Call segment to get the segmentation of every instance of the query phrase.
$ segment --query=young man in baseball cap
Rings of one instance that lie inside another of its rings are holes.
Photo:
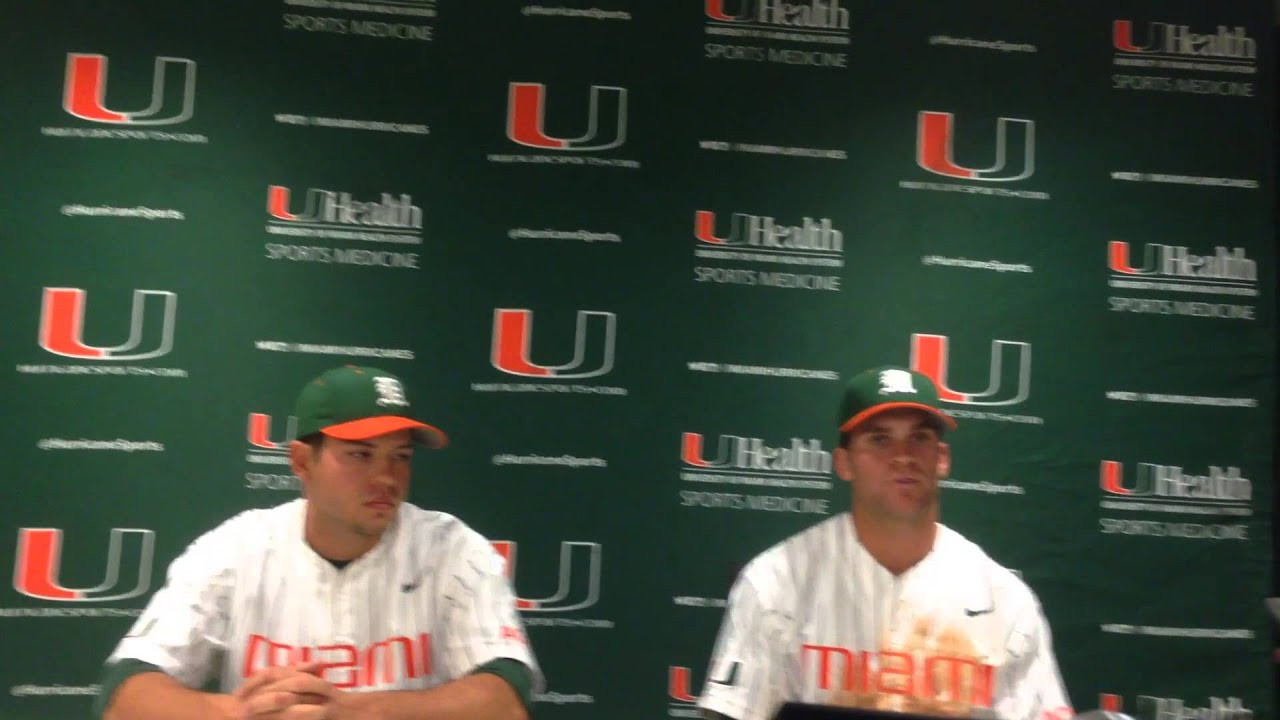
[[[950,473],[950,448],[943,438],[957,423],[940,408],[936,388],[927,375],[888,365],[867,370],[847,381],[836,420],[841,442],[833,454],[834,472],[851,486],[853,507],[781,542],[753,559],[735,582],[699,703],[708,717],[766,720],[785,702],[832,704],[958,717],[987,713],[1006,720],[1063,720],[1072,716],[1051,648],[1049,629],[1034,593],[1015,575],[993,561],[976,545],[939,522],[939,481]]]
[[[329,370],[303,387],[295,409],[299,439],[290,445],[290,464],[301,482],[303,497],[274,508],[244,511],[195,540],[170,566],[166,582],[109,658],[95,711],[109,720],[218,720],[224,718],[348,719],[521,720],[542,678],[518,617],[502,559],[482,536],[449,514],[424,510],[405,502],[415,445],[443,448],[447,435],[412,412],[403,384],[392,374],[374,368],[349,366]],[[219,692],[200,692],[211,683]]]

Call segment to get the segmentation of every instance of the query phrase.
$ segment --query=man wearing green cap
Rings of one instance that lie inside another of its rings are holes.
[[[860,373],[846,384],[837,422],[841,442],[832,455],[835,473],[852,487],[852,509],[794,535],[752,559],[735,582],[699,703],[707,717],[740,720],[768,720],[783,702],[830,704],[959,717],[987,714],[1006,720],[1063,720],[1072,716],[1052,651],[1049,630],[1035,595],[1021,580],[955,531],[939,523],[939,481],[950,473],[950,448],[943,438],[957,423],[940,409],[936,387],[927,375],[888,365]]]
[[[448,442],[444,432],[415,418],[402,383],[395,376],[375,368],[348,366],[324,372],[301,391],[295,411],[299,438],[290,445],[290,464],[301,483],[304,497],[273,508],[244,511],[198,539],[170,566],[166,582],[109,658],[95,712],[108,720],[333,719],[524,720],[533,691],[542,686],[542,676],[526,640],[501,558],[484,538],[453,516],[405,504],[415,443],[438,449]],[[209,684],[219,692],[201,692]]]

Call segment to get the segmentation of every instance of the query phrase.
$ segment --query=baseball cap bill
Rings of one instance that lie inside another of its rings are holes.
[[[295,408],[298,438],[318,432],[341,440],[361,440],[409,428],[415,441],[433,448],[442,448],[449,442],[446,434],[438,428],[414,419],[402,382],[394,375],[375,368],[349,365],[327,371],[307,384],[300,393]]]
[[[929,377],[921,373],[894,366],[883,366],[863,371],[850,379],[846,385],[839,410],[838,425],[841,432],[849,432],[869,418],[883,411],[901,408],[909,408],[921,410],[933,416],[942,428],[953,430],[957,427],[956,421],[940,409],[936,386]]]

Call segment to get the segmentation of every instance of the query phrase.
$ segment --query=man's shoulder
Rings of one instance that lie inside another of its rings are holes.
[[[295,537],[301,537],[302,499],[297,499],[274,507],[245,509],[200,534],[188,545],[176,563],[182,563],[188,568],[199,567],[208,572],[227,573],[256,562],[264,555],[278,551],[293,529]]]
[[[457,548],[466,547],[490,546],[489,541],[480,533],[460,518],[447,512],[423,508],[405,501],[400,507],[398,520],[407,540],[432,549],[447,547]]]
[[[399,522],[407,529],[413,532],[433,532],[437,531],[454,532],[462,532],[472,529],[460,518],[447,512],[423,508],[410,502],[402,502],[399,508]]]
[[[825,557],[837,554],[845,539],[842,535],[850,532],[847,513],[840,513],[818,522],[776,543],[753,558],[743,570],[743,574],[755,580],[784,577],[794,582],[795,575],[812,566],[815,557]]]
[[[227,542],[251,540],[258,541],[287,532],[294,526],[300,529],[302,515],[305,501],[299,498],[279,505],[265,508],[252,508],[243,510],[228,518],[212,529],[203,534],[198,541],[210,541]]]
[[[948,564],[954,569],[969,574],[975,574],[986,579],[993,589],[1003,596],[1010,598],[1021,597],[1032,602],[1036,602],[1033,591],[1017,573],[996,561],[980,546],[955,530],[939,523],[939,532],[938,543],[944,547]]]
[[[852,526],[849,512],[842,512],[826,518],[786,538],[776,546],[786,552],[809,551],[819,548],[831,551],[846,544],[847,540],[852,537]]]

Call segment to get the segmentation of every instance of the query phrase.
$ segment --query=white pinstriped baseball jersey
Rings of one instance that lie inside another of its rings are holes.
[[[310,660],[327,663],[323,678],[340,688],[356,691],[430,688],[460,677],[480,665],[497,658],[513,658],[532,668],[539,690],[543,682],[519,620],[502,559],[483,537],[453,516],[402,503],[395,519],[374,548],[341,570],[315,553],[303,539],[305,500],[299,499],[276,507],[242,512],[194,541],[169,567],[167,581],[108,660],[132,658],[154,664],[188,687],[198,688],[215,678],[222,692],[232,692],[252,673],[271,665]]]
[[[698,705],[739,720],[767,720],[786,701],[856,705],[902,710],[945,707],[990,708],[1003,720],[1040,720],[1072,716],[1051,647],[1049,630],[1034,593],[1013,573],[995,563],[977,546],[941,524],[932,551],[918,564],[897,577],[876,562],[857,540],[850,514],[843,512],[789,538],[751,560],[734,585]]]

